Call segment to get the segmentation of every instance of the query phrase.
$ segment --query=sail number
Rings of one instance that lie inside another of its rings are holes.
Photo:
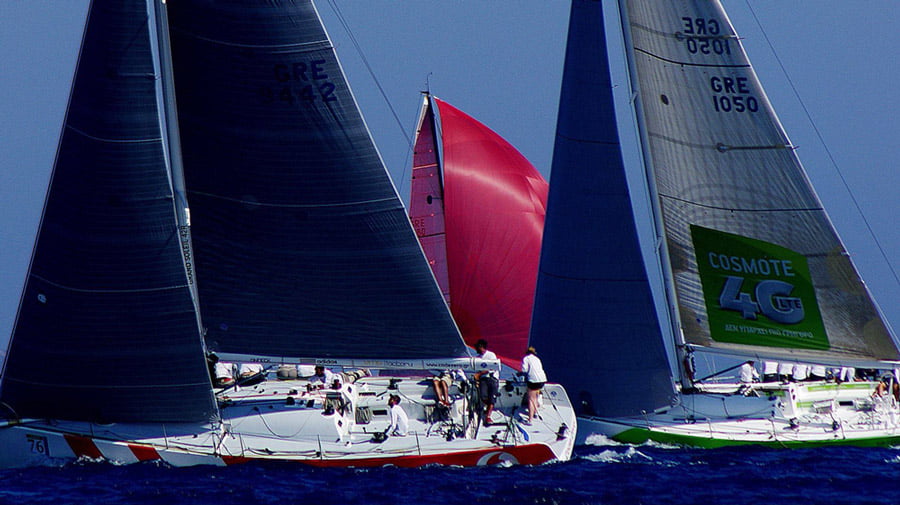
[[[313,60],[296,62],[275,64],[272,69],[275,85],[263,88],[260,93],[265,104],[279,102],[289,105],[301,103],[310,103],[318,101],[325,102],[338,101],[335,94],[336,86],[330,80],[325,68],[326,60]]]
[[[712,95],[713,103],[713,107],[716,112],[735,112],[740,113],[749,112],[754,113],[759,110],[759,101],[751,92],[748,83],[748,77],[742,77],[714,76],[710,78],[710,87],[714,94]]]
[[[46,437],[32,434],[27,434],[26,439],[30,452],[46,456],[50,456],[49,445]]]
[[[751,294],[742,291],[744,277],[728,276],[719,297],[719,304],[722,309],[740,312],[744,319],[756,320],[759,313],[774,321],[783,324],[795,324],[803,321],[805,313],[801,298],[789,296],[795,287],[791,284],[780,280],[770,279],[762,280],[757,283],[755,290],[755,300]]]
[[[426,229],[426,223],[424,218],[410,218],[411,223],[418,237],[422,237],[427,234]]]
[[[684,38],[688,52],[692,54],[704,54],[731,55],[731,50],[728,38],[724,38],[720,37],[721,31],[718,20],[701,18],[682,17],[683,27],[681,34]]]

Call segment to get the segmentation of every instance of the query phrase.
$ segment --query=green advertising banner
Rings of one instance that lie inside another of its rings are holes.
[[[795,251],[763,241],[692,225],[691,234],[696,255],[712,339],[716,341],[749,345],[824,350],[830,347],[816,299],[806,258]]]

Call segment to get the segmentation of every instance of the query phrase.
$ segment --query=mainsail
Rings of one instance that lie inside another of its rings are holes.
[[[414,152],[410,216],[437,279],[446,295],[453,315],[466,342],[473,346],[481,337],[488,341],[491,349],[508,365],[518,367],[527,346],[547,194],[547,183],[532,165],[512,146],[489,128],[451,105],[432,96],[426,96]]]
[[[17,416],[104,422],[180,422],[209,420],[217,414],[182,252],[169,167],[161,73],[164,64],[155,46],[157,34],[156,16],[145,0],[92,3],[43,214],[3,373],[0,401]]]
[[[687,343],[746,354],[830,362],[845,360],[896,360],[900,354],[886,326],[815,193],[748,60],[733,27],[719,2],[628,0],[626,22],[644,129],[644,139],[653,173],[665,231],[679,329]]]
[[[601,2],[575,1],[572,6],[552,168],[549,198],[530,337],[552,379],[561,381],[574,399],[580,415],[620,416],[637,414],[669,403],[674,391],[660,327],[637,236],[616,122]]]
[[[262,357],[365,358],[423,358],[467,356],[466,350],[424,258],[406,214],[369,135],[314,6],[308,1],[287,2],[251,1],[237,3],[181,0],[168,4],[185,177],[188,194],[199,296],[208,346],[221,353]]]

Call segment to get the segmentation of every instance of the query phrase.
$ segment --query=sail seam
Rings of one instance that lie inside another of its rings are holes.
[[[665,31],[654,29],[648,26],[637,23],[631,23],[631,27],[642,30],[643,32],[664,37],[672,37],[680,41],[685,39],[706,40],[721,39],[719,40],[734,39],[739,39],[735,34],[700,35],[696,34],[689,34],[679,31],[673,33]]]
[[[652,52],[635,47],[635,52],[642,53],[662,61],[679,65],[695,67],[731,68],[749,68],[752,66],[748,64],[703,64],[680,61],[669,59],[653,53]]]
[[[598,281],[603,282],[626,283],[641,283],[645,282],[645,279],[622,279],[600,278],[575,277],[562,275],[552,274],[542,270],[539,274],[558,279],[577,281]]]
[[[576,142],[580,142],[598,145],[604,145],[617,146],[621,144],[616,141],[606,141],[592,140],[580,138],[573,137],[557,133],[557,137]]]
[[[794,149],[794,147],[785,144],[781,144],[749,146],[734,146],[725,144],[720,142],[715,145],[691,143],[686,141],[677,139],[657,133],[649,132],[647,136],[682,146],[703,149],[715,150],[722,153],[734,150],[769,150]]]
[[[232,42],[200,36],[193,33],[175,28],[171,28],[172,31],[197,40],[200,40],[214,44],[231,47],[246,48],[292,48],[313,47],[316,49],[331,49],[332,47],[328,39],[310,42],[302,42],[286,44],[249,44]]]
[[[131,289],[91,289],[77,288],[63,285],[52,281],[32,273],[31,277],[51,285],[58,288],[73,292],[94,293],[137,293],[150,292],[165,291],[184,288],[188,287],[188,284],[170,286],[155,288]]]
[[[157,137],[142,139],[114,139],[98,137],[81,130],[70,125],[66,125],[66,128],[75,132],[87,138],[101,142],[112,143],[128,143],[132,144],[149,143],[155,143],[163,141],[161,137]]]
[[[704,204],[681,198],[661,193],[659,193],[659,197],[693,205],[699,207],[715,210],[722,210],[734,212],[820,212],[824,210],[822,207],[796,208],[755,209],[745,208],[738,208],[724,207]]]
[[[81,383],[74,384],[58,383],[50,383],[22,380],[13,376],[9,376],[4,378],[6,380],[23,384],[38,386],[59,388],[92,389],[115,390],[142,389],[149,388],[181,388],[194,386],[197,387],[204,387],[209,386],[209,382],[199,382],[175,384],[152,384],[146,383],[132,386],[120,385],[115,386],[105,385],[92,385]]]
[[[248,205],[259,206],[285,208],[322,208],[345,207],[350,207],[363,204],[379,203],[388,202],[393,202],[394,198],[389,197],[385,198],[328,204],[284,204],[266,203],[255,201],[251,201],[223,196],[210,193],[194,191],[188,191],[189,194],[204,196],[216,199],[234,202]]]

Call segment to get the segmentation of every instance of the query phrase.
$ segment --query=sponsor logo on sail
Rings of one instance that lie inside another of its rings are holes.
[[[691,230],[709,323],[710,336],[714,341],[763,346],[814,349],[826,349],[830,347],[821,317],[806,257],[794,251],[768,242],[692,225]]]

